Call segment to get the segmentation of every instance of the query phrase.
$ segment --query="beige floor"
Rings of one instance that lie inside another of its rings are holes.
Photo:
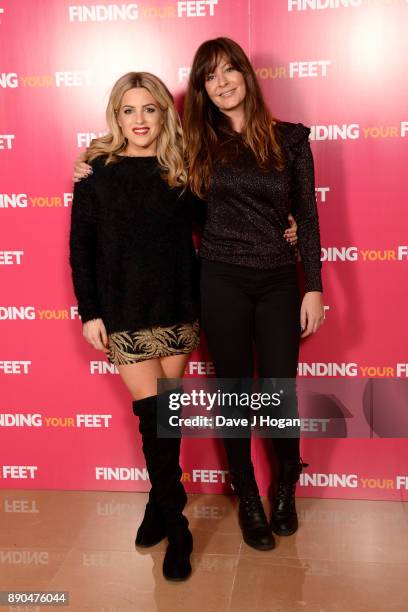
[[[275,551],[259,552],[242,543],[232,496],[192,495],[186,510],[194,536],[193,575],[186,583],[167,583],[160,574],[165,542],[144,553],[135,550],[133,543],[136,528],[141,517],[147,495],[138,493],[1,491],[0,590],[62,590],[70,592],[70,607],[53,609],[92,610],[100,612],[359,612],[408,612],[408,503],[302,499],[298,503],[301,526],[297,534],[288,538],[278,538]],[[49,607],[10,608],[10,612],[44,610]]]

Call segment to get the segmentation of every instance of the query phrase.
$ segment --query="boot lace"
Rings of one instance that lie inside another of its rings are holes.
[[[248,514],[257,513],[261,512],[261,504],[260,499],[256,496],[249,496],[240,499],[240,502],[244,511]]]

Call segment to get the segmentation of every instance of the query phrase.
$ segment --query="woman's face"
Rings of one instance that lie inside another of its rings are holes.
[[[122,130],[123,135],[127,138],[128,144],[125,153],[129,155],[142,156],[155,156],[157,148],[157,140],[160,134],[164,120],[163,113],[158,104],[149,91],[142,87],[138,87],[129,90],[123,95],[117,115],[117,120]]]
[[[244,109],[244,102],[246,94],[246,87],[244,78],[241,72],[233,68],[227,57],[222,56],[214,71],[206,76],[205,85],[206,92],[214,105],[227,115],[231,112]]]

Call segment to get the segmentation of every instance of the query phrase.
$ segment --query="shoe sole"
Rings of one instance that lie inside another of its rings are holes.
[[[276,544],[277,543],[273,542],[270,544],[260,544],[253,541],[251,541],[245,538],[243,538],[245,543],[252,548],[257,549],[255,550],[265,551],[272,550],[275,548]]]
[[[170,577],[163,573],[164,578],[168,581],[171,582],[181,582],[185,581],[190,577],[192,573],[192,569],[191,568],[189,572],[185,577],[179,578]]]
[[[277,528],[272,524],[271,527],[272,531],[277,535],[282,536],[289,536],[295,534],[298,529],[297,527],[291,530],[281,530]]]
[[[166,537],[166,535],[162,535],[164,536],[162,537],[156,541],[151,543],[138,543],[136,539],[135,541],[135,547],[140,548],[150,548],[154,546],[163,541]]]

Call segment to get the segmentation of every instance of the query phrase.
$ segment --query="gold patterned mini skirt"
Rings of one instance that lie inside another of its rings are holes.
[[[117,366],[122,365],[127,365],[143,361],[157,358],[190,353],[199,346],[199,338],[200,330],[198,320],[193,323],[189,323],[177,324],[166,327],[158,326],[132,331],[115,332],[108,335],[109,347],[108,359],[113,364]]]

